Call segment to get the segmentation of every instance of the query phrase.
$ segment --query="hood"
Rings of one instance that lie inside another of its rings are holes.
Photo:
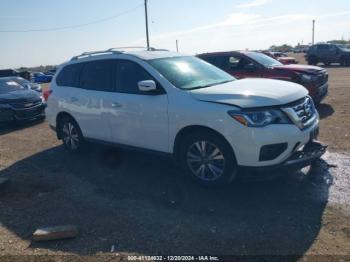
[[[4,92],[0,91],[0,103],[15,102],[33,102],[41,99],[37,92],[33,91],[34,90],[23,89],[19,89],[14,91]]]
[[[297,72],[313,74],[317,74],[323,71],[327,71],[326,70],[320,67],[307,65],[292,64],[290,65],[286,65],[274,66],[273,69],[288,70]]]
[[[293,83],[284,81],[265,79],[243,79],[215,86],[193,90],[190,91],[193,97],[198,100],[219,103],[228,104],[244,108],[264,107],[288,104],[306,96],[308,92],[303,86]]]

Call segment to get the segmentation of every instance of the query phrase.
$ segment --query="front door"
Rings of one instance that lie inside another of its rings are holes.
[[[144,68],[135,62],[127,60],[117,60],[117,70],[116,74],[117,92],[113,93],[109,98],[110,116],[110,124],[112,128],[112,139],[116,143],[164,152],[168,152],[168,102],[167,95],[160,85],[157,84],[160,91],[156,94],[138,91],[138,82],[145,80],[155,80]]]
[[[261,74],[261,66],[249,59],[244,56],[238,55],[232,55],[227,58],[228,63],[228,72],[232,75],[238,79],[247,78],[258,78],[262,77]]]

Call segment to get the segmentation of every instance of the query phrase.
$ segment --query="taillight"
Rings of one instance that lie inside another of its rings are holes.
[[[49,96],[50,96],[53,91],[52,89],[48,89],[43,92],[43,96],[45,101],[48,101]]]

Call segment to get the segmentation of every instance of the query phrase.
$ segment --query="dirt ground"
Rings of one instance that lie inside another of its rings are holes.
[[[329,84],[330,84],[328,97],[324,100],[318,108],[322,121],[321,120],[320,133],[320,140],[321,140],[327,143],[332,151],[345,152],[350,152],[350,123],[349,119],[350,113],[350,95],[349,91],[350,87],[350,67],[342,67],[335,64],[331,66],[326,67],[329,73]],[[305,63],[304,54],[289,54],[292,56],[296,57],[298,61],[303,64]]]
[[[280,178],[269,181],[240,181],[228,187],[217,189],[203,188],[193,183],[167,158],[94,145],[89,145],[85,153],[78,155],[68,154],[45,122],[21,127],[0,130],[0,177],[10,177],[10,184],[0,189],[0,260],[16,261],[25,258],[49,259],[53,255],[80,255],[76,259],[86,260],[84,256],[93,255],[106,260],[118,259],[115,254],[176,255],[194,254],[235,255],[295,255],[284,259],[298,260],[307,257],[316,261],[335,259],[350,259],[350,143],[349,139],[350,83],[350,68],[328,67],[330,75],[329,97],[319,107],[321,118],[321,140],[330,145],[330,150],[314,168],[291,174],[285,174]],[[78,225],[79,235],[76,239],[38,243],[31,240],[31,235],[37,227],[65,224]]]

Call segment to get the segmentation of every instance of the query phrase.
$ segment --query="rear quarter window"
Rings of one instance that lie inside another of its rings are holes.
[[[82,64],[80,63],[76,64],[73,64],[65,66],[59,73],[56,79],[56,82],[58,86],[62,86],[79,87],[79,79],[82,67]]]

